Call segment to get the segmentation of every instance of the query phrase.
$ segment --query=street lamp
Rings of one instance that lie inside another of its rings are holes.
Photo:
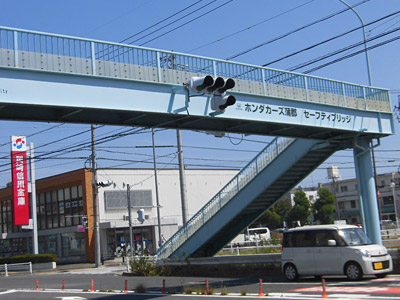
[[[347,3],[343,0],[338,0],[350,8],[356,15],[360,21],[362,25],[363,34],[364,44],[365,53],[366,57],[367,71],[368,76],[369,86],[372,86],[372,81],[370,69],[369,57],[368,50],[366,34],[365,29],[365,25],[361,17],[354,9],[354,8]]]
[[[392,190],[393,201],[394,203],[395,216],[396,228],[398,224],[397,209],[396,201],[395,196],[395,189],[396,185],[395,180],[395,174],[396,173],[392,172],[392,180],[390,186]]]

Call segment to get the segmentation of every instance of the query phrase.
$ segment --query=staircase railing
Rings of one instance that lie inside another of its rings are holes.
[[[263,170],[267,166],[285,149],[296,139],[279,137],[273,140],[228,183],[184,225],[168,240],[157,250],[157,257],[162,258],[166,258],[168,257],[185,242],[223,207],[241,190]]]

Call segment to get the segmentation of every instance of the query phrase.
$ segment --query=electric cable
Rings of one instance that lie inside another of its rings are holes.
[[[284,38],[298,32],[314,25],[320,23],[338,15],[347,11],[351,9],[348,7],[339,11],[327,16],[312,22],[306,25],[300,27],[267,41],[252,47],[246,50],[240,52],[227,58],[226,59],[226,60],[230,60],[234,58],[236,58],[243,55],[255,50],[263,46],[267,45]],[[371,0],[364,0],[354,5],[353,4],[353,8],[363,4]]]
[[[297,65],[293,67],[289,68],[289,71],[294,71],[302,68],[320,61],[331,57],[359,46],[365,44],[364,40],[359,42],[355,43],[345,47],[338,50],[336,50],[327,54],[316,58],[301,64]],[[385,36],[396,32],[400,30],[400,27],[398,27],[384,33],[379,34],[375,36],[368,38],[367,43]],[[362,49],[360,53],[362,53],[366,49]],[[368,49],[371,49],[371,46],[368,46]]]
[[[128,43],[128,44],[132,44],[149,36],[181,20],[191,15],[208,6],[217,1],[218,0],[214,0],[189,13],[183,16],[176,20],[172,21],[161,28],[155,30],[147,34]],[[149,27],[153,27],[163,22],[170,18],[167,18],[163,20]],[[192,5],[188,7],[187,8],[194,6]],[[196,4],[201,1],[199,1],[194,4]],[[137,35],[136,33],[134,36]],[[124,41],[127,40],[126,38]],[[183,11],[187,9],[182,10]]]
[[[204,16],[212,12],[214,12],[218,9],[228,4],[235,0],[229,0],[224,3],[204,13],[199,16],[192,19],[170,30],[155,37],[139,45],[140,46],[142,46],[151,42],[172,32]],[[366,1],[371,1],[369,0],[363,0]]]
[[[238,31],[225,36],[214,41],[190,50],[184,52],[189,53],[190,53],[197,50],[211,45],[232,37],[248,30],[250,30],[260,25],[277,18],[282,16],[286,14],[304,6],[316,0],[311,0],[307,2],[288,10],[269,18],[247,27]]]
[[[357,55],[365,52],[365,49],[358,51],[345,56],[326,63],[322,65],[315,67],[304,72],[302,73],[304,74],[308,74],[325,67],[336,63],[346,59]],[[398,36],[380,43],[376,44],[372,46],[368,46],[367,50],[372,50],[376,48],[380,47],[389,43],[391,43],[400,39],[400,36]]]
[[[122,43],[144,32],[156,26],[173,17],[190,8],[203,1],[204,0],[198,0],[198,1],[192,4],[177,12],[169,16],[154,24],[132,35],[126,38],[119,42],[120,43]],[[132,41],[130,44],[133,43]]]
[[[363,28],[363,26],[359,26],[343,33],[332,37],[321,42],[312,45],[292,53],[278,59],[276,59],[267,63],[266,63],[261,66],[265,67],[293,56],[312,49],[319,46],[336,39]],[[376,23],[381,21],[394,15],[399,15],[400,11],[397,11],[393,13],[385,16],[369,23],[365,24],[365,27]]]

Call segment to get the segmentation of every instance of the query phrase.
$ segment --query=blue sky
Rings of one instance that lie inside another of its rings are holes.
[[[135,35],[126,41],[136,45],[223,59],[235,56],[232,60],[256,65],[263,65],[359,26],[360,22],[352,10],[340,14],[288,35],[288,33],[347,8],[340,0],[249,0],[245,1],[235,0],[175,0],[123,1],[89,0],[83,1],[3,0],[0,12],[0,26],[12,27],[115,42],[119,42]],[[244,166],[272,137],[232,134],[219,138],[200,132],[182,131],[185,162],[188,167],[227,166],[234,168]],[[43,154],[90,141],[90,125],[13,122],[0,121],[0,187],[4,186],[11,178],[9,167],[10,136],[15,135],[25,135],[35,144],[36,154]],[[148,130],[103,144],[98,147],[99,167],[152,167],[151,135]],[[373,86],[391,89],[392,106],[399,103],[397,99],[400,94],[400,60],[399,56],[400,39],[369,51]],[[361,54],[316,71],[310,74],[359,84],[368,84],[365,55]],[[269,67],[286,70],[305,62],[361,41],[363,32],[359,29],[341,38],[270,65]],[[37,179],[83,167],[91,151],[88,147],[81,151],[64,153],[58,157],[37,162]],[[338,165],[343,179],[354,178],[354,168],[352,150],[338,152],[306,179],[301,185],[309,186],[328,181],[326,168],[331,165]],[[400,0],[347,0],[350,5],[362,3],[355,8],[366,24],[400,10]],[[375,151],[378,173],[397,171],[400,164],[400,139],[397,135],[381,139],[381,146]],[[176,167],[176,132],[172,130],[162,130],[155,133],[156,145],[169,147],[157,148],[158,167]],[[400,27],[400,13],[365,28],[369,38]],[[105,126],[95,130],[98,139],[127,129],[120,127]],[[399,36],[400,30],[370,42],[370,46]],[[193,4],[192,7],[146,31],[141,31]],[[296,71],[303,72],[314,66],[341,56],[339,55],[320,63]],[[345,55],[362,49],[362,46],[340,54]],[[396,133],[400,129],[396,120]]]

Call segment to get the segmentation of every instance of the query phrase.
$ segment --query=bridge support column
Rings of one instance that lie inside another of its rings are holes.
[[[360,212],[364,228],[369,238],[376,244],[382,244],[382,241],[380,229],[380,223],[378,210],[377,195],[375,185],[372,161],[371,149],[370,146],[371,139],[356,139],[354,145],[354,150],[353,150],[359,196]]]

